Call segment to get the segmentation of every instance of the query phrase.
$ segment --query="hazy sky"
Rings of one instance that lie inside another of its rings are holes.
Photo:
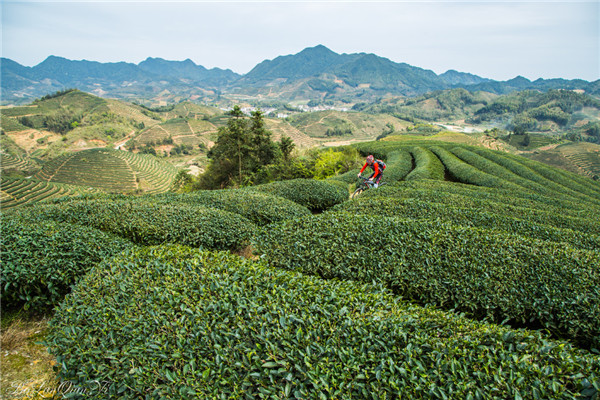
[[[532,80],[539,78],[578,78],[592,81],[600,79],[600,1],[418,1],[218,1],[187,1],[177,2],[155,1],[2,1],[2,56],[27,66],[37,65],[51,54],[75,60],[139,63],[148,57],[159,57],[170,60],[190,60],[207,68],[217,67],[245,74],[263,60],[296,53],[305,48],[321,44],[338,53],[373,53],[396,62],[403,62],[439,73],[452,69],[498,80],[506,80],[520,75]]]

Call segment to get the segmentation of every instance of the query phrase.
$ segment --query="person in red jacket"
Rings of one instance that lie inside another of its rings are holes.
[[[382,177],[383,171],[385,168],[385,164],[379,160],[375,160],[373,155],[369,155],[366,159],[366,161],[364,165],[358,174],[359,178],[368,165],[374,172],[369,176],[368,180],[374,182],[376,187],[377,187]]]

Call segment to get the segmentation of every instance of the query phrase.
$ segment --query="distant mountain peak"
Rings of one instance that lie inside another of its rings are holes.
[[[454,70],[449,70],[439,76],[435,72],[388,59],[372,53],[337,53],[322,44],[306,48],[295,54],[279,56],[272,60],[263,60],[244,76],[218,68],[207,69],[188,58],[182,61],[170,61],[160,58],[149,57],[138,64],[122,62],[110,63],[82,60],[77,61],[51,55],[35,67],[25,67],[8,59],[1,58],[0,78],[3,100],[7,105],[11,101],[21,102],[25,99],[44,95],[68,87],[78,88],[82,90],[107,96],[143,98],[147,96],[155,96],[163,88],[168,88],[169,92],[193,93],[194,98],[241,94],[259,98],[263,96],[287,101],[337,98],[350,99],[353,95],[365,101],[387,95],[415,96],[427,92],[461,87],[471,91],[483,91],[500,94],[529,89],[581,89],[591,93],[598,93],[598,82],[591,83],[581,80],[554,79],[550,80],[539,79],[533,82],[521,76],[501,82]]]
[[[520,75],[516,77],[505,82],[510,83],[530,83],[532,82],[528,79]]]
[[[451,85],[456,86],[472,85],[490,81],[489,79],[478,76],[473,74],[462,72],[457,71],[453,69],[451,69],[438,76]]]
[[[39,65],[44,64],[63,63],[68,62],[72,62],[72,60],[69,60],[63,57],[51,55],[44,60]]]
[[[325,46],[321,44],[320,44],[313,47],[309,47],[304,49],[299,53],[297,54],[308,53],[324,53],[337,55],[338,54],[334,52]]]

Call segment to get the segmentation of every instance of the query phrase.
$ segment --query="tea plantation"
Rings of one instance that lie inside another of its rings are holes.
[[[350,200],[358,170],[322,181],[298,179],[235,190],[135,196],[98,193],[46,201],[10,209],[2,214],[2,308],[54,308],[46,344],[59,363],[59,378],[73,383],[87,398],[326,399],[598,399],[600,388],[600,185],[594,181],[517,156],[452,143],[380,141],[356,145],[360,152],[386,160],[385,185]]]
[[[109,192],[129,192],[142,191],[150,193],[159,193],[168,191],[177,173],[177,169],[167,162],[161,162],[157,158],[141,154],[135,154],[124,151],[99,148],[67,154],[45,163],[43,167],[34,177],[38,180],[49,182],[59,182],[96,188]]]
[[[26,204],[32,204],[46,200],[68,196],[75,196],[87,193],[94,193],[100,191],[90,188],[85,188],[81,186],[72,185],[57,183],[52,183],[31,179],[2,177],[0,185],[0,198],[2,209],[8,209]]]

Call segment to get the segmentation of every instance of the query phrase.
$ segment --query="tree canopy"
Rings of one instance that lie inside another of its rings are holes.
[[[230,113],[231,117],[226,126],[219,129],[218,138],[214,146],[207,152],[210,163],[203,177],[205,187],[216,188],[234,186],[239,187],[250,183],[251,178],[262,166],[272,163],[278,156],[279,147],[271,139],[271,133],[265,129],[262,111],[258,110],[251,113],[251,118],[247,118],[236,104]]]

